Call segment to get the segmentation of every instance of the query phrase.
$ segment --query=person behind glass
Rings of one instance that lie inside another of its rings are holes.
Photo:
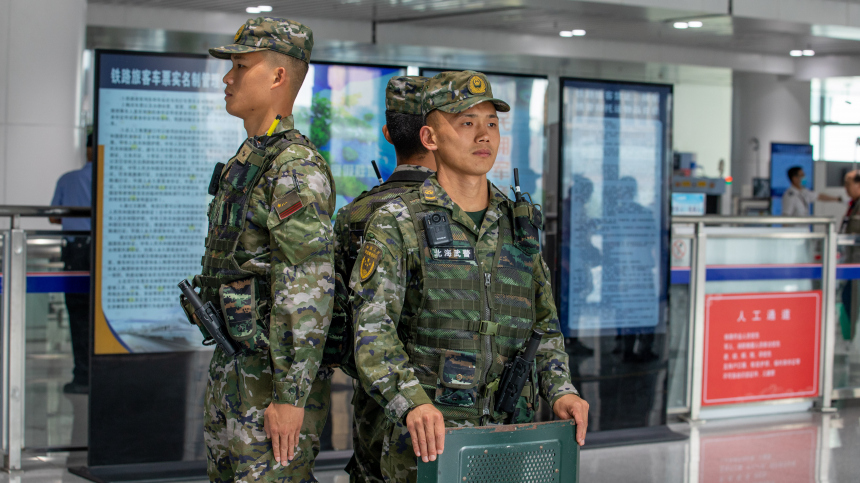
[[[88,394],[89,382],[89,304],[90,298],[88,293],[65,293],[65,301],[69,319],[74,365],[72,381],[64,385],[63,392],[71,394]],[[87,161],[84,167],[65,173],[57,182],[51,205],[72,207],[91,206],[92,169],[93,151],[93,134],[87,136]],[[61,256],[65,271],[90,271],[90,236],[73,236],[67,237]],[[90,218],[49,218],[50,223],[61,224],[64,231],[90,232],[91,228]]]
[[[810,216],[810,205],[817,200],[824,201],[843,202],[842,198],[828,195],[824,193],[818,194],[806,188],[803,184],[805,177],[805,171],[799,166],[794,166],[788,170],[788,175],[791,185],[785,192],[782,197],[783,216]]]
[[[840,226],[840,234],[860,234],[860,170],[853,170],[846,174],[844,180],[844,187],[849,200],[848,208]],[[850,318],[850,332],[847,339],[852,340],[856,333],[856,322],[860,316],[860,283],[855,279],[847,282],[841,293],[841,300]],[[845,246],[840,263],[860,263],[860,246]]]

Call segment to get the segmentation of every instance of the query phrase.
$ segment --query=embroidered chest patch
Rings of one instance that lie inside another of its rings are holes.
[[[470,248],[450,247],[436,247],[434,248],[430,248],[431,257],[435,260],[452,261],[458,261],[475,260],[475,256],[474,249]]]
[[[382,249],[374,243],[366,242],[364,245],[360,266],[360,273],[361,281],[364,282],[368,280],[374,273],[382,257]]]
[[[295,189],[276,199],[273,204],[274,208],[278,215],[280,220],[284,220],[301,209],[304,205],[297,191]]]

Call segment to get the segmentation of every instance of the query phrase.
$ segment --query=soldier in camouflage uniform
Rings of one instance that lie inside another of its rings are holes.
[[[351,276],[355,331],[355,358],[362,386],[385,411],[384,425],[358,437],[381,441],[383,454],[380,464],[385,482],[416,481],[417,458],[431,462],[444,450],[444,427],[533,421],[538,395],[549,401],[557,417],[577,420],[577,442],[584,444],[588,407],[572,384],[546,265],[540,254],[537,229],[542,223],[536,207],[525,201],[515,203],[485,178],[496,158],[500,138],[496,111],[508,111],[510,106],[494,97],[485,75],[467,71],[442,73],[426,82],[422,99],[427,125],[421,131],[422,143],[435,154],[438,170],[416,191],[406,193],[377,210],[368,222],[360,257]],[[496,412],[494,397],[505,362],[522,348],[533,327],[544,332],[532,377],[523,391],[513,415]],[[446,224],[450,232],[427,230]]]
[[[313,42],[311,29],[299,23],[282,18],[249,19],[240,29],[231,45],[210,50],[210,55],[233,61],[233,67],[224,78],[227,112],[243,119],[249,138],[223,168],[212,176],[217,191],[209,209],[209,226],[202,274],[192,280],[204,299],[221,308],[227,331],[243,350],[232,358],[217,348],[210,365],[204,420],[210,481],[222,482],[278,481],[287,482],[314,482],[313,467],[329,406],[332,368],[320,367],[324,343],[333,312],[334,277],[331,217],[335,204],[335,188],[329,168],[315,147],[295,129],[291,109],[308,68]]]
[[[418,76],[399,76],[391,79],[386,88],[386,124],[383,128],[384,137],[394,146],[397,157],[397,166],[390,177],[382,184],[360,195],[338,211],[335,224],[335,313],[327,341],[324,363],[331,361],[332,365],[339,365],[350,377],[357,378],[352,352],[353,342],[352,318],[348,282],[364,237],[365,224],[375,210],[401,194],[418,188],[435,170],[435,158],[421,143],[419,133],[424,124],[420,95],[426,78]],[[382,408],[354,381],[353,456],[347,468],[355,482],[381,482],[382,477],[379,467],[381,448],[378,440],[358,437],[380,426],[385,417]]]

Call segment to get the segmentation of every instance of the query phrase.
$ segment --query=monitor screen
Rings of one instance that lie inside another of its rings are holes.
[[[201,331],[188,322],[178,303],[178,282],[199,274],[207,227],[208,184],[216,162],[227,162],[247,136],[242,121],[225,112],[223,77],[231,67],[231,62],[202,56],[109,51],[97,51],[95,144],[99,147],[96,168],[96,256],[94,352],[101,354],[203,350]],[[380,133],[385,121],[384,88],[391,77],[406,72],[402,68],[324,64],[313,63],[293,109],[297,128],[317,145],[333,170],[339,207],[378,182],[369,161],[376,159],[385,177],[395,168],[394,150]]]
[[[771,152],[770,193],[772,201],[770,212],[774,215],[782,215],[782,197],[786,190],[792,185],[788,175],[788,170],[794,167],[801,167],[805,174],[805,187],[812,190],[814,186],[814,170],[813,149],[811,145],[805,144],[771,143]]]
[[[672,91],[670,86],[575,80],[563,80],[562,163],[560,186],[561,210],[559,301],[561,326],[570,336],[645,333],[665,330],[669,259],[668,255],[670,146]]]
[[[671,201],[672,215],[705,215],[705,193],[672,193]]]

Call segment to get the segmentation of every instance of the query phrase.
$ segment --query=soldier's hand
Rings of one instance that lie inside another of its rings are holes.
[[[576,440],[580,446],[584,445],[588,420],[588,416],[589,404],[579,397],[573,394],[569,394],[563,396],[557,400],[553,406],[553,410],[556,416],[563,420],[574,419],[576,423]]]
[[[407,415],[406,424],[412,439],[413,447],[416,457],[421,457],[424,462],[435,461],[437,455],[443,454],[445,430],[443,414],[431,404],[422,404],[412,409]]]
[[[296,448],[298,444],[304,415],[304,408],[286,404],[281,404],[272,402],[266,409],[264,413],[264,429],[267,435],[271,440],[274,457],[277,462],[286,465],[295,457]]]

